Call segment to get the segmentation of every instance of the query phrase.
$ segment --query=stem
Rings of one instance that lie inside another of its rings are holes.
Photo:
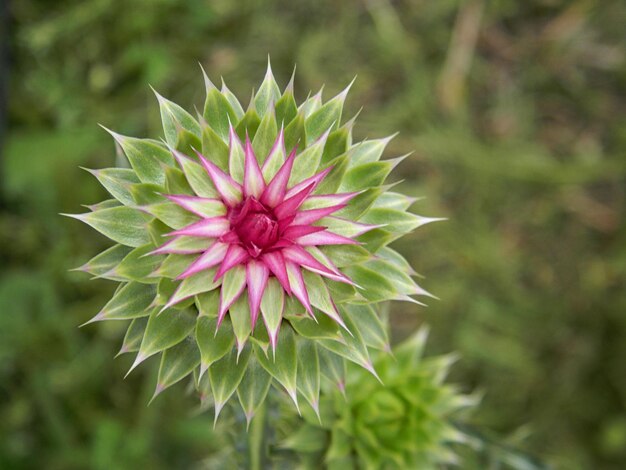
[[[266,441],[265,431],[267,423],[267,404],[263,403],[257,410],[255,416],[252,420],[248,434],[249,470],[262,470],[264,467],[263,463],[265,459],[264,450],[266,447]]]

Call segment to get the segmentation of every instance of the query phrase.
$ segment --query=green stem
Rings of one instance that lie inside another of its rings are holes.
[[[264,467],[263,463],[265,459],[264,450],[266,446],[265,439],[265,433],[267,417],[267,404],[263,403],[257,410],[255,416],[252,420],[248,434],[249,470],[262,470]]]

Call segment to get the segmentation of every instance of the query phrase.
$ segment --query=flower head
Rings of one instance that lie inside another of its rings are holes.
[[[423,357],[427,329],[422,329],[394,349],[394,356],[380,355],[374,363],[381,373],[382,385],[361,369],[354,368],[348,376],[347,391],[351,398],[348,403],[340,396],[331,393],[323,398],[321,403],[324,419],[321,423],[311,416],[296,420],[293,427],[283,427],[282,447],[299,452],[311,468],[329,467],[334,468],[395,468],[428,469],[445,468],[459,464],[454,446],[471,443],[471,438],[455,426],[454,421],[470,411],[479,402],[479,396],[462,394],[456,387],[444,382],[454,356]]]
[[[225,84],[219,91],[205,75],[207,95],[202,115],[197,119],[176,104],[158,95],[165,141],[127,137],[109,130],[129,162],[131,167],[90,170],[113,197],[75,216],[117,243],[78,269],[122,283],[112,298],[92,320],[130,320],[121,353],[137,352],[132,368],[153,355],[162,355],[156,394],[193,372],[201,397],[211,397],[217,412],[235,392],[250,419],[272,384],[286,390],[296,404],[301,396],[317,411],[322,375],[342,388],[344,384],[343,360],[353,361],[375,374],[370,355],[371,348],[389,350],[385,328],[378,312],[381,301],[412,300],[414,295],[428,295],[412,279],[413,272],[403,257],[387,244],[431,220],[406,212],[414,200],[390,189],[383,183],[400,159],[380,159],[391,137],[352,143],[353,119],[342,123],[343,104],[349,88],[324,103],[320,92],[298,106],[293,95],[293,79],[281,94],[268,64],[268,72],[246,111]]]
[[[353,238],[377,226],[366,224],[359,224],[342,219],[344,224],[353,225],[356,229],[349,237],[333,232],[323,225],[324,220],[344,208],[357,193],[312,195],[330,171],[332,166],[295,184],[289,185],[297,155],[297,148],[293,149],[285,160],[280,159],[275,174],[269,175],[266,168],[276,159],[273,152],[284,154],[284,131],[280,131],[270,153],[261,166],[248,136],[243,147],[231,124],[229,131],[230,158],[243,148],[243,179],[238,182],[199,152],[195,152],[217,192],[217,198],[206,198],[184,195],[164,195],[183,210],[198,216],[199,220],[167,234],[172,239],[155,250],[152,254],[176,254],[177,246],[192,243],[194,239],[205,240],[208,244],[198,249],[199,255],[176,279],[183,280],[211,270],[212,282],[234,282],[227,290],[221,290],[217,319],[218,329],[232,304],[247,290],[251,329],[255,328],[260,312],[261,302],[270,278],[276,279],[284,295],[294,295],[311,317],[315,317],[303,275],[304,270],[334,281],[354,285],[330,260],[324,257],[319,260],[310,252],[315,248],[332,245],[357,245]],[[272,348],[276,347],[279,324],[267,327]],[[179,303],[188,297],[177,295],[177,290],[162,310]],[[345,327],[335,306],[331,302],[331,309],[325,313]],[[171,150],[183,169],[188,157],[176,150]],[[302,208],[320,198],[326,201],[324,205],[311,209]],[[240,271],[233,281],[225,277],[231,270]],[[224,292],[234,293],[225,297]],[[229,162],[230,168],[237,163]]]

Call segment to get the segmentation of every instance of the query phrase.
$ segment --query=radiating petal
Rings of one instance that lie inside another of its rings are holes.
[[[239,243],[239,238],[237,234],[234,231],[230,230],[220,237],[219,240],[224,243],[231,244]]]
[[[212,218],[207,218],[178,230],[169,233],[167,236],[179,236],[204,237],[209,237],[211,238],[218,237],[224,234],[229,230],[230,224],[228,220],[224,217],[214,217]]]
[[[319,195],[315,195],[308,197],[302,205],[304,209],[313,209],[338,205],[342,204],[346,204],[355,197],[362,192],[351,192],[349,193],[329,194]]]
[[[291,173],[296,155],[296,149],[294,149],[285,162],[265,189],[261,197],[261,202],[273,208],[282,202],[285,198],[286,189]]]
[[[314,234],[322,231],[326,228],[322,226],[302,225],[291,225],[283,232],[282,237],[289,240],[295,240],[310,234]]]
[[[300,246],[294,244],[293,246],[283,249],[282,253],[285,259],[298,264],[310,270],[311,271],[336,281],[354,285],[354,284],[348,277],[337,271],[334,271],[320,262],[308,252]]]
[[[262,262],[255,260],[250,260],[247,265],[246,270],[246,281],[248,288],[248,296],[250,311],[250,315],[252,330],[254,330],[259,314],[262,297],[268,282],[269,276],[269,268]]]
[[[304,281],[300,267],[296,263],[286,260],[285,265],[293,293],[302,304],[310,315],[314,316],[309,299],[308,293]]]
[[[266,187],[264,178],[251,144],[250,139],[246,136],[245,153],[244,176],[244,196],[252,196],[258,199],[263,193]]]
[[[310,185],[304,188],[304,189],[288,199],[285,200],[277,206],[274,210],[274,214],[277,219],[280,220],[291,215],[295,213],[295,212],[314,189],[314,185],[312,182]]]
[[[324,230],[319,232],[303,236],[297,239],[297,243],[302,246],[332,245],[353,244],[359,244],[359,243],[349,238]]]
[[[291,296],[291,287],[285,265],[285,261],[282,255],[278,250],[273,252],[266,253],[261,256],[261,260],[270,270],[275,276],[287,294]]]
[[[248,253],[245,249],[238,245],[230,244],[225,254],[222,263],[219,268],[215,276],[215,279],[218,279],[224,275],[228,271],[234,267],[247,261],[250,257]]]
[[[313,183],[315,189],[319,184],[328,174],[333,168],[333,165],[308,178],[302,181],[291,188],[287,191],[285,197],[289,198],[293,196],[309,185]]]
[[[339,276],[343,276],[348,279],[331,260],[327,255],[318,248],[314,246],[310,246],[305,249],[310,253],[310,254],[332,271]],[[355,285],[354,283],[350,280],[351,283]]]
[[[342,209],[347,206],[344,204],[341,204],[333,206],[315,209],[311,209],[298,212],[293,220],[293,224],[302,225],[307,224],[311,224],[333,213]]]
[[[212,180],[223,201],[229,206],[232,207],[238,204],[242,199],[242,189],[240,184],[235,181],[218,167],[207,159],[200,153],[196,151],[196,153],[202,164]]]
[[[165,195],[166,198],[188,211],[193,213],[203,218],[224,215],[226,214],[226,208],[221,200],[217,199],[185,195]]]
[[[177,278],[178,280],[186,278],[199,272],[217,265],[223,261],[229,245],[220,242],[216,242],[199,257],[181,274]]]

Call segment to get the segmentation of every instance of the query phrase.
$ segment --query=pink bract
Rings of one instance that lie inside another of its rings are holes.
[[[335,281],[353,284],[351,280],[326,258],[321,261],[306,248],[359,243],[351,238],[332,232],[320,222],[343,208],[358,193],[328,194],[313,194],[332,168],[328,168],[290,187],[289,182],[297,152],[293,150],[272,178],[266,181],[250,141],[245,139],[243,182],[240,184],[198,151],[197,156],[212,182],[224,207],[225,216],[205,217],[200,209],[204,201],[215,205],[217,200],[185,195],[166,195],[168,199],[189,212],[201,217],[199,221],[168,234],[170,240],[156,250],[154,254],[177,253],[167,247],[174,241],[186,237],[204,238],[211,242],[210,246],[193,261],[177,279],[184,279],[211,268],[216,268],[214,279],[207,278],[207,283],[218,281],[230,270],[238,266],[245,266],[245,275],[234,296],[225,299],[221,295],[218,313],[218,328],[231,306],[247,288],[252,329],[257,322],[262,298],[270,277],[275,277],[287,295],[294,296],[312,317],[313,312],[302,274],[302,268]],[[304,210],[300,208],[309,200],[318,203],[319,208]],[[230,145],[241,145],[232,127],[230,133]],[[375,227],[358,223],[360,230],[354,233],[359,235]],[[274,145],[284,148],[283,133],[280,132]],[[172,150],[179,163],[188,157],[177,151]],[[169,307],[185,299],[173,297],[165,307]],[[275,346],[277,332],[268,332],[273,346]],[[337,311],[332,317],[339,323],[343,323]]]

